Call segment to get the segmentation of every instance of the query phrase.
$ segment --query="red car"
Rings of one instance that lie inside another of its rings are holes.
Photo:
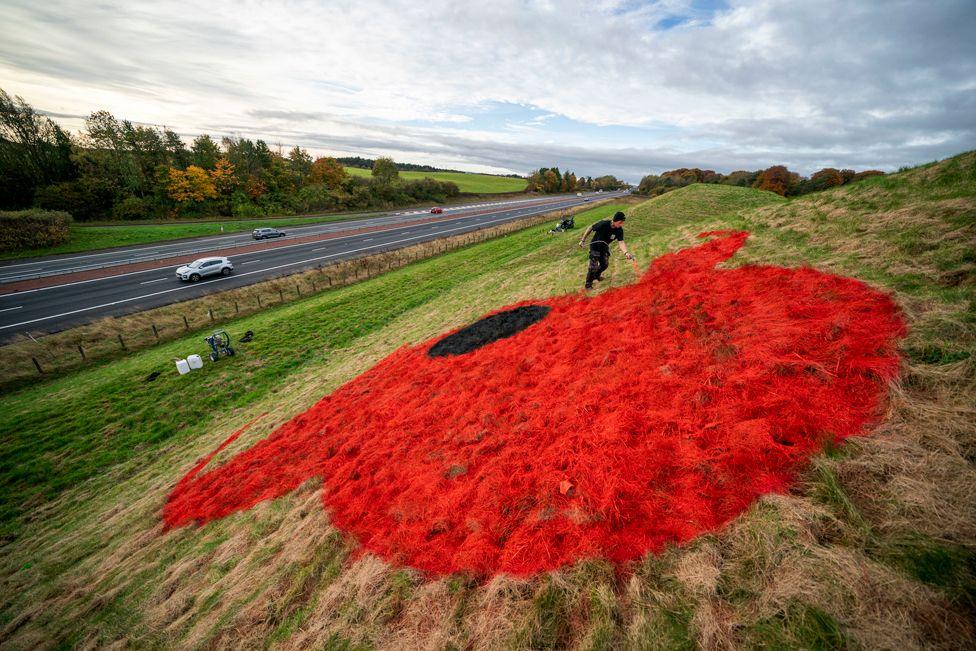
[[[439,207],[435,207],[430,210],[431,215],[432,214],[441,214],[443,213],[443,209]]]

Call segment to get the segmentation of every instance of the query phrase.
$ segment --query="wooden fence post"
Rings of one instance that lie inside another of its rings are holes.
[[[77,348],[78,350],[82,359],[82,360],[86,360],[86,356],[83,347],[79,344],[78,343]]]
[[[260,294],[258,294],[257,297],[257,301],[259,308],[262,308],[262,306]]]
[[[184,322],[185,328],[188,332],[189,329],[189,326],[188,321],[185,315],[181,315]]]
[[[208,308],[208,312],[211,322],[215,321],[214,316],[212,309]]]
[[[43,374],[43,371],[38,361],[35,357],[31,357],[32,360],[39,374]]]
[[[283,296],[283,292],[281,288],[279,286],[278,288],[279,298],[282,303],[284,302]]]
[[[239,314],[239,308],[238,301],[236,300],[234,300],[235,312],[235,314]]]
[[[128,350],[122,337],[121,333],[118,333],[117,336],[119,342],[123,350],[127,351]]]
[[[151,324],[152,330],[154,335],[157,340],[159,339],[159,335],[158,330],[155,324],[153,324],[155,323]]]

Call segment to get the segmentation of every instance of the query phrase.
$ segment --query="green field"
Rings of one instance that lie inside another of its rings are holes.
[[[425,178],[432,178],[439,181],[449,181],[454,182],[462,193],[488,194],[495,193],[522,192],[526,187],[527,183],[525,179],[474,173],[399,171],[400,178],[407,180],[415,180]],[[346,172],[354,176],[371,177],[371,170],[349,167],[345,167]]]
[[[547,237],[539,226],[430,259],[352,286],[316,295],[227,325],[233,336],[251,328],[256,336],[238,355],[181,378],[174,373],[172,358],[203,350],[201,333],[0,396],[0,529],[2,533],[0,643],[5,648],[103,645],[267,648],[278,645],[341,648],[711,648],[966,647],[971,640],[976,568],[973,504],[976,403],[976,154],[968,153],[941,163],[791,200],[751,189],[694,185],[627,208],[627,242],[643,268],[659,254],[692,244],[700,230],[747,229],[753,236],[732,262],[806,265],[862,279],[895,295],[910,321],[903,377],[892,390],[892,407],[878,433],[817,457],[792,493],[765,497],[725,529],[639,561],[621,575],[606,561],[593,558],[533,579],[498,577],[484,585],[462,575],[433,579],[355,552],[355,543],[331,526],[321,504],[319,482],[203,527],[162,532],[159,511],[174,483],[200,458],[241,425],[267,413],[228,453],[245,448],[405,343],[420,342],[509,303],[579,290],[587,261],[573,233]],[[622,206],[608,204],[576,217],[580,227]],[[614,284],[633,281],[634,272],[615,255]],[[153,384],[143,380],[154,369],[164,372]]]

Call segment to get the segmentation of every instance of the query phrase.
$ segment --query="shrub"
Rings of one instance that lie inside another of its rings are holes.
[[[67,212],[77,220],[82,221],[107,218],[111,213],[115,193],[109,183],[90,177],[83,177],[78,180],[53,184],[37,190],[34,200],[37,207],[48,210]]]
[[[112,218],[115,220],[125,221],[146,219],[154,216],[154,211],[152,203],[146,199],[130,196],[117,203],[112,209]]]
[[[53,246],[67,242],[69,235],[69,225],[72,220],[70,215],[64,212],[31,209],[20,211],[0,211],[0,250],[9,251],[18,251]]]
[[[320,211],[333,210],[338,207],[338,203],[326,184],[320,182],[319,184],[309,185],[302,188],[298,191],[293,201],[295,210],[303,213]]]

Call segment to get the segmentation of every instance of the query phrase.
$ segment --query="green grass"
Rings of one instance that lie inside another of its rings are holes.
[[[661,228],[698,221],[705,218],[715,218],[742,210],[751,209],[770,205],[785,204],[787,200],[774,193],[739,187],[707,184],[692,184],[662,195],[641,205],[629,213],[628,218],[636,217],[654,224]]]
[[[784,613],[760,621],[744,632],[751,648],[774,649],[846,649],[852,647],[851,642],[843,633],[837,621],[823,610],[814,606],[796,604]]]
[[[69,240],[61,245],[26,251],[0,253],[0,259],[15,259],[102,249],[113,247],[144,244],[183,238],[219,235],[224,233],[247,232],[260,227],[274,227],[278,228],[341,221],[361,217],[361,213],[303,217],[226,221],[197,223],[187,222],[152,224],[99,225],[93,226],[74,224],[70,227]]]
[[[524,179],[475,173],[400,171],[399,175],[402,180],[416,180],[426,178],[430,178],[440,181],[449,181],[454,182],[462,193],[488,194],[495,193],[522,192],[526,187],[528,182]],[[371,170],[351,167],[345,167],[346,172],[353,176],[368,177],[372,175]]]

